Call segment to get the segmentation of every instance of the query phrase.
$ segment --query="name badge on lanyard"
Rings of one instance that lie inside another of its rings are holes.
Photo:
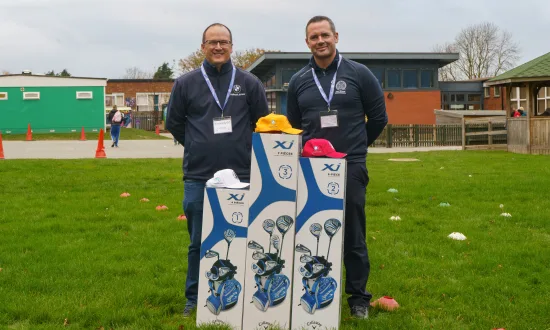
[[[321,95],[327,104],[327,111],[320,111],[320,118],[321,128],[325,128],[338,127],[338,111],[331,109],[330,104],[334,96],[336,80],[337,72],[342,60],[342,56],[340,54],[339,58],[336,71],[331,82],[330,92],[328,98],[323,89],[315,72],[314,68],[312,68],[312,74],[315,82],[319,90]]]
[[[231,117],[229,116],[224,117],[223,113],[228,101],[235,82],[236,69],[234,65],[232,67],[232,75],[225,101],[223,105],[221,104],[214,88],[207,75],[203,64],[201,67],[201,71],[204,78],[208,86],[215,101],[221,110],[221,117],[217,117],[213,119],[213,126],[214,134],[221,134],[232,133],[232,126]]]

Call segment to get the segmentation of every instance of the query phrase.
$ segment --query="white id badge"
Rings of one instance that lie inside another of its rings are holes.
[[[214,134],[219,134],[232,133],[232,126],[231,117],[218,117],[213,119],[213,122]]]
[[[321,128],[325,128],[338,127],[338,111],[336,110],[332,110],[328,111],[320,112],[320,114]]]

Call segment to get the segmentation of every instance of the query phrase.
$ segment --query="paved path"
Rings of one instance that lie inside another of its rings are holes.
[[[98,141],[3,141],[5,159],[71,159],[94,158]],[[111,140],[105,140],[105,151],[108,158],[182,158],[183,154],[183,147],[179,145],[175,146],[172,140],[121,140],[119,144],[120,148],[110,148]],[[447,150],[461,150],[461,147],[425,147],[421,148],[370,148],[368,152],[372,154],[381,153],[400,153],[421,152]]]

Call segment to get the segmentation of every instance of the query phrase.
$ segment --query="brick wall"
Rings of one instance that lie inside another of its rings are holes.
[[[495,97],[494,94],[494,86],[490,87],[489,88],[490,96],[488,97],[484,97],[484,104],[483,106],[484,110],[505,110],[509,107],[507,107],[506,96],[507,90],[506,92],[506,87],[502,86],[501,89],[500,97]]]
[[[173,83],[172,81],[156,81],[154,82],[149,80],[141,81],[118,81],[107,81],[106,94],[119,93],[124,93],[125,98],[129,97],[134,98],[136,97],[136,93],[170,93],[172,89]]]
[[[386,104],[389,120],[389,124],[436,124],[434,109],[441,109],[441,94],[439,90],[436,91],[406,91],[384,92],[386,99]],[[387,97],[389,93],[393,94],[393,98],[391,99]]]

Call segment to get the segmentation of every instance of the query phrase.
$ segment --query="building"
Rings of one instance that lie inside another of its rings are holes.
[[[459,59],[459,54],[455,53],[341,53],[343,57],[364,64],[371,70],[378,80],[385,94],[389,120],[390,124],[435,124],[434,109],[441,109],[441,91],[438,79],[438,69]],[[278,113],[286,114],[286,100],[288,84],[292,75],[308,64],[312,53],[302,52],[267,52],[246,69],[257,76],[264,84],[270,109]]]
[[[4,134],[16,134],[25,133],[29,123],[34,133],[65,132],[81,131],[82,127],[87,131],[97,131],[105,126],[104,108],[106,79],[102,78],[64,77],[33,75],[29,72],[24,74],[6,75],[0,76],[0,130]]]
[[[122,110],[153,111],[162,110],[163,105],[168,103],[171,91],[174,83],[174,79],[109,79],[107,82],[105,104],[106,110],[110,110],[114,104]]]

